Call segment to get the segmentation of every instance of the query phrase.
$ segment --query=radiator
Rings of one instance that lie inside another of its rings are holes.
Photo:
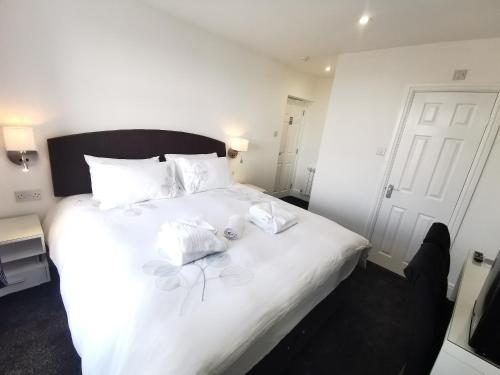
[[[315,174],[315,168],[311,167],[308,167],[307,170],[307,180],[305,189],[304,193],[306,196],[310,196],[312,188],[312,186]]]

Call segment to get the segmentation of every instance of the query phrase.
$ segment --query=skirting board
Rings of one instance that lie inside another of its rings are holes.
[[[310,196],[308,196],[300,192],[300,191],[296,189],[292,189],[290,192],[290,195],[303,200],[309,202],[310,198]]]
[[[455,301],[456,297],[456,293],[454,293],[455,289],[455,284],[450,283],[448,282],[447,298],[452,301]]]
[[[298,190],[293,189],[286,193],[283,193],[273,192],[271,195],[277,198],[282,198],[286,196],[292,196],[305,201],[309,202],[310,197],[303,194],[298,191]]]

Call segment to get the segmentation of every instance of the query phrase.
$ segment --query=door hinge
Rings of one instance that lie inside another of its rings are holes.
[[[305,115],[305,111],[304,109],[302,115],[304,116]]]
[[[298,154],[299,150],[300,149],[296,148],[296,156]]]
[[[292,189],[292,184],[290,184],[290,189]]]

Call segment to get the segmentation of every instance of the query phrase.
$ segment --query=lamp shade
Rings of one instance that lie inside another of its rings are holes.
[[[242,138],[231,138],[230,141],[230,148],[236,151],[243,152],[249,151],[248,150],[249,140]]]
[[[4,127],[3,132],[5,147],[7,151],[32,151],[36,150],[36,146],[35,142],[33,129],[29,127]]]

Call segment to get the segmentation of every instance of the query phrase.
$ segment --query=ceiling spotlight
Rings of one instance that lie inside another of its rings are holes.
[[[304,62],[308,62],[310,60],[310,56],[306,56],[302,58],[303,63]]]
[[[370,16],[366,15],[363,15],[359,20],[358,22],[360,25],[364,25],[368,23],[370,20]]]
[[[331,70],[331,66],[330,65],[325,67],[325,72],[330,72]]]

